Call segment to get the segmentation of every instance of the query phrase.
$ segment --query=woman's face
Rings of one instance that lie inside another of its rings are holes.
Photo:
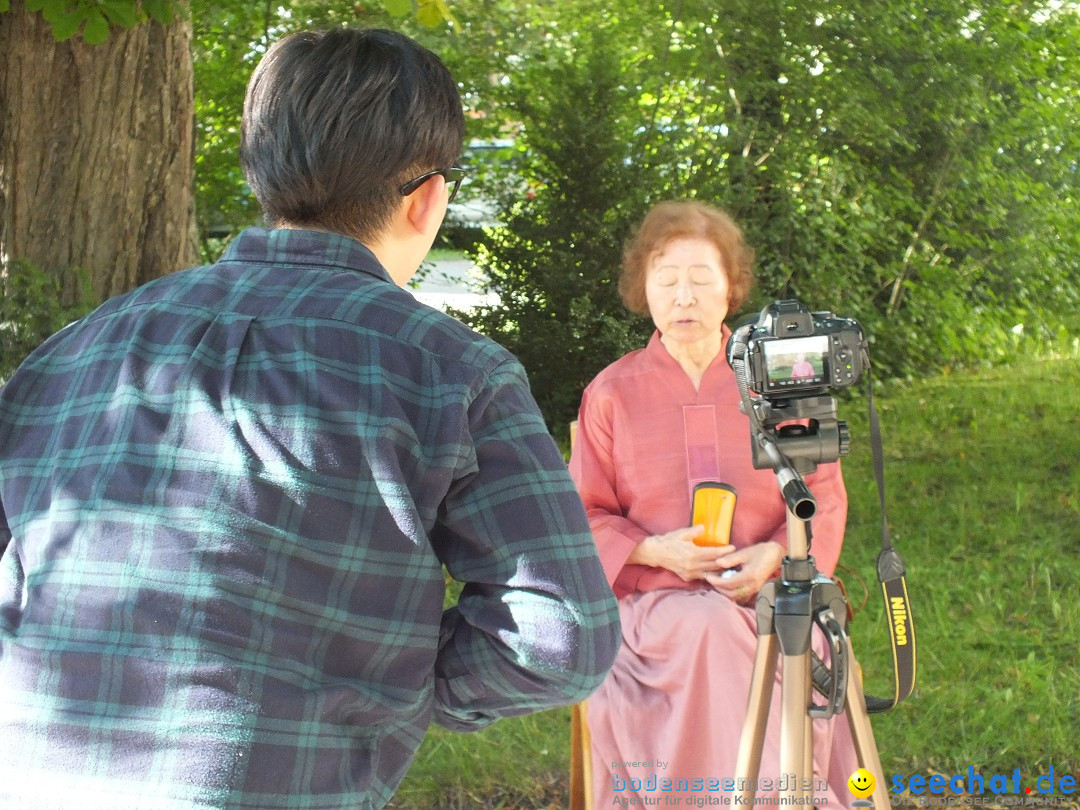
[[[716,340],[728,311],[729,297],[728,277],[718,250],[711,241],[698,237],[680,237],[670,241],[649,261],[645,277],[646,300],[653,322],[666,340],[687,343]]]

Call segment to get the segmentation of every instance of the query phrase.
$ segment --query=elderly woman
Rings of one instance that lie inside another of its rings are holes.
[[[626,249],[619,291],[630,311],[649,315],[657,328],[646,347],[624,356],[601,372],[584,392],[570,468],[584,501],[606,573],[620,604],[624,643],[612,672],[588,704],[596,807],[612,806],[614,798],[649,797],[680,795],[661,786],[687,780],[686,796],[702,796],[710,781],[734,777],[756,643],[753,600],[761,586],[776,574],[786,550],[786,512],[772,471],[752,468],[748,419],[739,411],[739,392],[724,352],[730,333],[723,320],[743,305],[752,282],[752,255],[738,227],[725,213],[697,201],[663,202],[650,211]],[[818,501],[812,550],[820,570],[831,575],[840,553],[848,504],[838,464],[827,464],[805,479]],[[831,806],[851,803],[845,784],[858,765],[845,717],[814,723],[815,796],[827,797]],[[692,487],[707,480],[734,485],[739,495],[728,547],[702,547],[691,542],[703,528],[689,525]],[[777,778],[779,742],[778,687],[766,736],[759,782]]]

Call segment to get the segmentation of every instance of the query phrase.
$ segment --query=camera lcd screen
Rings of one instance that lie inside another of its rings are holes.
[[[806,388],[828,387],[829,381],[829,335],[819,335],[807,337],[795,337],[764,342],[762,346],[767,376],[767,391],[795,390]]]

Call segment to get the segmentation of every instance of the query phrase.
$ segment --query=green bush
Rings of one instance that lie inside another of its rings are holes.
[[[18,260],[9,264],[0,289],[0,382],[6,381],[27,356],[50,336],[68,324],[86,314],[97,305],[88,274],[82,268],[66,268],[58,270],[46,270],[26,261]]]
[[[976,36],[966,10],[951,4],[934,27],[901,4],[870,26],[858,4],[831,11],[731,3],[719,17],[711,4],[679,4],[673,18],[660,8],[631,5],[600,20],[585,3],[568,1],[528,24],[544,29],[544,48],[532,54],[518,38],[501,44],[507,81],[481,87],[499,117],[514,122],[515,155],[476,177],[475,186],[506,187],[498,229],[472,251],[502,303],[466,318],[474,327],[503,343],[522,359],[550,428],[563,436],[584,388],[596,371],[644,342],[652,324],[627,314],[614,290],[623,241],[650,205],[662,199],[700,198],[730,211],[757,252],[757,286],[746,313],[778,298],[797,298],[810,308],[858,319],[866,330],[877,378],[918,379],[930,373],[1076,355],[1080,325],[1080,226],[1077,192],[1075,107],[1038,88],[1066,81],[1065,67],[1076,57],[1074,20],[1050,15],[1020,26],[996,13],[983,16]],[[485,77],[500,55],[485,49]],[[821,64],[808,71],[808,53]]]
[[[624,239],[646,208],[638,171],[631,163],[617,124],[628,116],[633,101],[621,91],[618,66],[601,42],[578,59],[548,67],[541,86],[523,87],[512,103],[526,125],[516,163],[530,179],[526,184],[510,184],[503,201],[505,227],[492,230],[472,254],[501,303],[459,316],[473,327],[499,341],[519,357],[528,372],[534,394],[553,432],[565,442],[568,422],[575,418],[582,391],[596,373],[616,358],[644,344],[652,324],[627,314],[617,293],[617,279]]]

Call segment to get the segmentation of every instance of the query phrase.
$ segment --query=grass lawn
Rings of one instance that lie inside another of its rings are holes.
[[[915,694],[889,714],[871,716],[886,779],[893,774],[967,773],[968,765],[985,774],[1022,772],[1025,787],[1053,768],[1057,777],[1080,769],[1080,359],[1032,362],[1025,366],[943,376],[889,387],[877,397],[884,433],[889,522],[896,546],[906,561],[918,643],[919,679]],[[401,810],[444,808],[565,808],[569,750],[569,714],[561,710],[500,722],[479,733],[463,736],[432,727],[391,807]],[[874,566],[880,543],[880,514],[870,458],[865,399],[841,401],[838,414],[851,424],[852,452],[843,462],[851,505],[841,571],[857,616],[850,634],[865,673],[867,693],[886,695],[892,679],[888,639]]]

